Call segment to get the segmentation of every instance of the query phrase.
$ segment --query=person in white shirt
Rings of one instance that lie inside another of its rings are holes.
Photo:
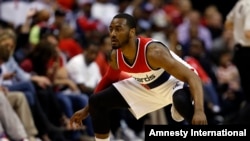
[[[78,85],[82,93],[88,94],[88,95],[92,94],[96,86],[100,80],[101,79],[101,75],[99,67],[95,60],[98,54],[99,50],[98,45],[94,43],[89,43],[85,49],[84,49],[83,53],[73,57],[67,64],[67,70],[71,79]]]
[[[93,18],[100,20],[107,28],[109,25],[110,20],[111,22],[112,17],[118,13],[118,6],[114,4],[108,0],[96,0],[93,4],[91,11],[91,16],[92,14]]]
[[[228,14],[226,18],[225,25],[225,30],[232,30],[233,32],[234,40],[235,44],[234,51],[234,62],[238,68],[241,80],[241,83],[243,91],[246,97],[245,97],[248,104],[245,104],[250,106],[250,86],[249,88],[250,80],[250,72],[249,74],[250,69],[249,68],[250,64],[249,60],[250,52],[250,0],[238,0],[235,5],[232,9]],[[249,119],[240,119],[239,122],[245,122],[249,123]],[[250,112],[245,112],[246,114]],[[246,116],[241,116],[244,117],[248,117]]]

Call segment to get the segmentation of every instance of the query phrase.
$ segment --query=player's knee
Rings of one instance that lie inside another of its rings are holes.
[[[191,102],[190,95],[186,89],[179,89],[181,90],[177,90],[173,95],[173,105],[174,103],[175,107],[179,107],[179,105],[187,105],[184,103],[189,103]]]
[[[98,100],[98,96],[94,94],[90,96],[88,104],[89,104],[89,108],[90,114],[92,111],[96,111],[97,110],[99,106],[97,105],[99,104]]]
[[[179,104],[181,104],[183,101],[184,100],[182,94],[183,96],[183,92],[180,91],[182,90],[180,90],[176,91],[173,95],[173,101],[174,105]]]
[[[190,124],[192,119],[193,113],[193,109],[191,97],[190,92],[188,89],[189,88],[183,88],[185,89],[181,89],[175,92],[173,96],[173,104],[175,108],[181,116],[185,118]]]

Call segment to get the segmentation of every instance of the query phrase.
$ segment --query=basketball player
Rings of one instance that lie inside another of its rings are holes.
[[[109,111],[115,108],[128,108],[134,116],[138,119],[146,114],[164,107],[165,105],[173,104],[171,110],[173,119],[180,121],[185,120],[191,124],[198,125],[206,125],[207,123],[206,116],[204,111],[203,94],[202,84],[200,79],[189,66],[172,52],[163,44],[150,38],[138,37],[136,35],[136,23],[133,17],[127,14],[122,13],[115,16],[111,22],[109,28],[111,40],[112,50],[110,58],[110,68],[97,87],[96,94],[92,95],[89,100],[89,106],[75,113],[71,119],[71,122],[77,125],[81,125],[81,120],[86,117],[89,112],[92,119],[96,141],[109,141],[110,126],[109,115]],[[118,81],[122,71],[131,76],[131,77]]]

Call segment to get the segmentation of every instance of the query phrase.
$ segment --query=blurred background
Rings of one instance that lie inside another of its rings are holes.
[[[233,62],[234,48],[233,31],[224,29],[224,23],[228,13],[234,6],[237,0],[152,0],[0,0],[0,45],[10,48],[11,55],[10,60],[1,65],[1,86],[8,88],[9,92],[17,91],[23,93],[27,100],[28,107],[37,132],[31,133],[26,129],[27,135],[38,140],[48,141],[52,140],[59,141],[81,141],[94,140],[91,118],[83,121],[84,129],[72,130],[69,125],[69,119],[73,113],[85,106],[89,97],[93,92],[99,81],[105,73],[107,68],[107,53],[111,49],[108,31],[109,24],[116,13],[127,13],[133,15],[137,21],[137,32],[138,36],[150,37],[162,41],[167,47],[196,68],[202,80],[205,94],[204,101],[209,124],[213,125],[232,124],[237,124],[246,100],[240,84],[240,78],[237,68]],[[114,141],[120,139],[127,141],[143,140],[144,124],[177,124],[185,125],[186,121],[176,122],[171,118],[171,104],[158,111],[149,114],[139,120],[135,119],[128,111],[118,110],[111,113],[112,138]],[[4,130],[1,137],[11,138]],[[21,120],[25,128],[27,124]]]

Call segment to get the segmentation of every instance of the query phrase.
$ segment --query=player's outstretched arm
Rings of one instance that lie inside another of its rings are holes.
[[[110,67],[109,66],[108,70],[99,83],[96,88],[94,92],[96,94],[98,94],[98,92],[106,88],[111,85],[113,84],[111,83],[117,82],[117,81],[125,79],[129,77],[126,73],[119,71],[121,70],[116,70]],[[80,110],[74,113],[75,114],[71,117],[70,122],[71,127],[75,129],[82,127],[82,120],[84,120],[89,114],[89,109],[88,104],[87,106]]]
[[[207,124],[206,115],[205,117],[204,109],[204,105],[203,90],[202,83],[199,77],[192,71],[187,67],[175,59],[170,53],[169,49],[160,43],[151,43],[148,47],[147,53],[147,57],[149,65],[154,69],[163,68],[165,69],[165,71],[172,75],[176,78],[188,84],[189,84],[190,91],[194,101],[194,114],[192,123],[195,124]]]
[[[78,129],[82,127],[83,127],[82,121],[88,117],[89,113],[89,109],[88,104],[87,106],[83,108],[80,110],[79,110],[73,114],[73,115],[70,119],[70,126],[74,129]]]
[[[96,93],[102,90],[111,85],[111,84],[120,80],[122,80],[130,77],[129,75],[124,72],[120,71],[121,70],[116,70],[110,67],[109,67],[107,72],[103,77],[97,86],[94,92],[95,93]]]
[[[116,56],[116,52],[115,50],[111,50],[109,56],[108,55],[109,64],[110,64],[108,69],[104,76],[102,78],[95,90],[95,94],[96,93],[101,90],[102,90],[107,87],[111,85],[111,84],[120,80],[121,80],[125,79],[129,77],[129,75],[128,75],[124,72],[120,71],[118,67],[117,68]]]

